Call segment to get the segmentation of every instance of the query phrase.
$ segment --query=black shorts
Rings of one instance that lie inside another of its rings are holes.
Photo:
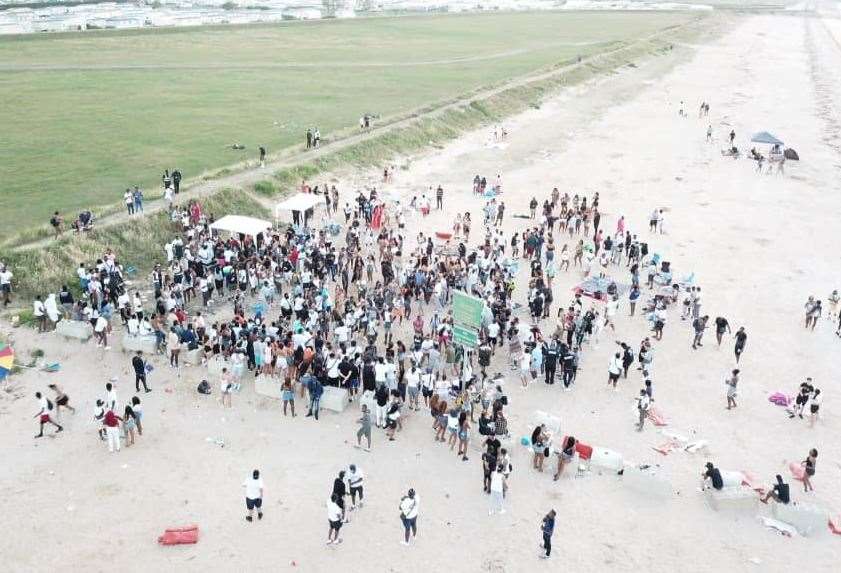
[[[422,394],[424,397],[429,398],[433,395],[433,391],[434,390],[423,387],[425,388],[422,388]]]
[[[619,378],[619,374],[617,374],[609,373],[609,380],[612,381],[617,381]]]
[[[68,404],[69,400],[68,396],[65,395],[55,401],[58,406],[65,406]]]
[[[248,510],[256,509],[260,509],[262,505],[262,498],[252,499],[246,497],[246,506]]]
[[[342,526],[342,522],[341,520],[335,521],[330,521],[328,520],[330,525],[330,529],[338,532],[340,530]]]
[[[807,398],[799,395],[796,397],[796,404],[799,405],[805,405]]]
[[[814,414],[818,413],[819,409],[819,405],[813,404],[810,407],[810,411],[813,415]]]
[[[355,500],[357,496],[357,494],[361,500],[364,497],[363,486],[358,486],[360,487],[351,487],[349,491],[352,499]]]

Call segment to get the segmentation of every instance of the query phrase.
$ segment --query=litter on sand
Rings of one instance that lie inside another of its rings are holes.
[[[759,517],[765,527],[775,531],[784,536],[789,537],[794,537],[798,535],[796,529],[792,526],[784,522],[772,518],[764,517]]]

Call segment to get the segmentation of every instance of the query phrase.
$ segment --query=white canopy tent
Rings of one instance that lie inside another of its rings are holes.
[[[255,237],[261,233],[265,233],[272,228],[271,222],[247,216],[233,215],[227,215],[218,220],[210,225],[210,228],[219,231],[225,231],[233,233],[239,233]]]
[[[325,205],[325,200],[322,196],[309,193],[299,193],[279,203],[275,207],[275,217],[278,218],[281,211],[294,211],[303,212],[312,209],[318,205]]]
[[[308,193],[299,193],[279,203],[275,207],[275,219],[280,219],[281,212],[286,211],[291,212],[293,216],[293,224],[296,228],[302,224],[306,227],[315,207],[319,205],[326,205],[324,197],[319,195]]]

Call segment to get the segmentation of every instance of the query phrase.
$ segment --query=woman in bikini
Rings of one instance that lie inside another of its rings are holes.
[[[806,492],[813,491],[813,487],[811,483],[811,479],[815,474],[816,459],[818,455],[818,451],[814,448],[809,451],[809,453],[807,457],[801,464],[805,469],[803,476],[804,491]]]

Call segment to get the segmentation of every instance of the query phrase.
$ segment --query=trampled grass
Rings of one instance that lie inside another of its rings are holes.
[[[306,127],[318,126],[324,138],[352,127],[364,112],[391,117],[446,101],[481,87],[609,48],[621,42],[688,20],[692,13],[552,13],[548,12],[367,19],[238,27],[108,32],[0,39],[0,158],[0,236],[7,237],[44,223],[55,209],[71,217],[79,210],[117,203],[125,186],[139,184],[149,196],[158,194],[162,170],[178,166],[187,178],[253,158],[260,144],[271,152],[301,143]],[[272,184],[281,188],[323,169],[305,165],[280,175]],[[381,151],[363,148],[342,159],[365,161]],[[396,136],[383,139],[383,145],[406,146],[410,143]],[[245,152],[229,149],[232,143],[245,144]],[[269,195],[276,190],[266,185],[259,191]]]

